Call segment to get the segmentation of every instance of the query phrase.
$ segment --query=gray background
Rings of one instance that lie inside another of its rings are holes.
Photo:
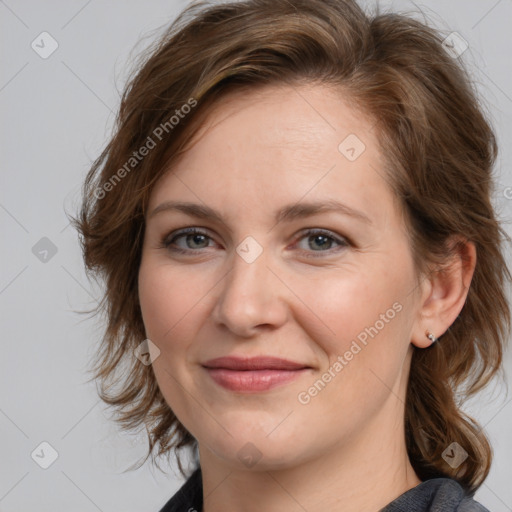
[[[141,437],[119,433],[100,402],[93,383],[87,384],[87,364],[103,331],[98,321],[87,321],[73,311],[89,309],[101,292],[85,276],[76,234],[68,223],[64,210],[75,211],[84,174],[107,140],[132,58],[159,34],[150,32],[169,23],[188,2],[182,1],[51,0],[47,2],[0,0],[1,73],[0,77],[1,149],[0,222],[2,233],[0,292],[2,335],[0,366],[0,512],[29,511],[157,511],[183,483],[173,465],[166,476],[147,464],[137,471],[120,473],[145,453]],[[470,45],[460,58],[469,65],[498,134],[501,151],[497,169],[496,207],[511,234],[512,202],[506,188],[512,186],[511,165],[512,90],[510,22],[512,18],[512,0],[432,0],[417,4],[406,0],[379,4],[403,11],[422,9],[430,21],[448,33],[456,30]],[[512,406],[504,385],[498,382],[465,408],[485,426],[496,454],[490,476],[475,496],[493,512],[512,510],[511,430]],[[58,452],[58,459],[47,469],[42,469],[30,455],[45,440]],[[44,60],[30,45],[45,30],[59,43],[56,51]],[[512,373],[512,358],[509,350],[505,364],[509,377]],[[362,4],[374,9],[376,0]]]

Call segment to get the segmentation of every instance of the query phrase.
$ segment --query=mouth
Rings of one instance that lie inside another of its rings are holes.
[[[291,382],[310,370],[310,366],[297,362],[270,356],[262,356],[250,358],[242,358],[230,356],[210,360],[202,365],[206,370],[214,382],[226,389],[242,392],[256,392],[265,391]]]

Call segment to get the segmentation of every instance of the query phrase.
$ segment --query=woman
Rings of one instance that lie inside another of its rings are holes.
[[[489,195],[497,146],[466,73],[436,31],[408,17],[387,13],[370,18],[351,0],[250,0],[213,6],[202,3],[189,6],[149,52],[123,94],[115,135],[87,175],[81,212],[75,224],[80,233],[87,268],[104,279],[108,326],[95,369],[103,400],[118,409],[123,427],[146,425],[150,454],[167,455],[180,448],[196,450],[195,469],[182,488],[160,511],[274,510],[415,511],[487,510],[472,498],[490,470],[491,448],[480,426],[459,409],[460,397],[469,397],[486,385],[501,367],[503,349],[511,323],[504,287],[510,276],[502,252],[501,237],[506,235],[495,218]]]

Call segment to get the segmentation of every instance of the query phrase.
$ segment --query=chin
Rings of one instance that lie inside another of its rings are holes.
[[[229,434],[219,427],[212,436],[212,430],[198,433],[197,439],[200,447],[204,447],[227,464],[239,470],[261,471],[268,470],[281,470],[299,464],[307,458],[306,447],[296,439],[311,439],[311,434],[299,434],[292,423],[286,425],[287,419],[283,421],[286,414],[276,417],[272,415],[262,418],[261,412],[250,414],[245,413],[235,418],[231,414],[228,421],[226,416],[225,424],[228,425]]]
[[[220,442],[213,440],[207,444],[214,449],[214,454],[220,459],[237,470],[260,471],[281,470],[297,464],[298,460],[297,446],[291,443],[285,445],[267,440],[258,436],[251,438],[243,438],[238,437]]]

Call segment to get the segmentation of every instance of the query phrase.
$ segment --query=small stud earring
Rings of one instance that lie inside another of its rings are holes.
[[[435,335],[428,331],[426,331],[426,335],[432,342],[433,343],[437,342],[439,339],[440,338],[436,338]]]

